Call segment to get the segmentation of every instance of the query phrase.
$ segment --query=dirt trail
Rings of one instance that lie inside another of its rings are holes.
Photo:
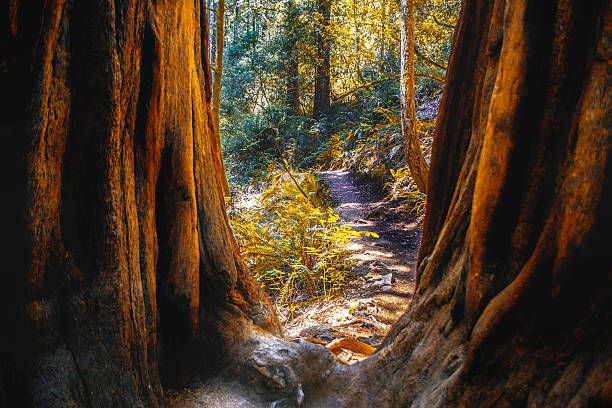
[[[353,337],[372,345],[377,346],[391,326],[409,306],[414,289],[415,277],[415,266],[421,235],[420,222],[403,220],[406,216],[391,202],[383,201],[380,192],[371,191],[369,186],[357,183],[346,169],[318,173],[329,184],[331,197],[337,205],[335,209],[339,216],[355,230],[376,232],[381,238],[366,237],[353,241],[349,247],[354,264],[353,275],[343,296],[320,305],[308,306],[291,321],[285,321],[285,332],[288,337],[314,337],[327,342],[340,337]],[[348,361],[357,361],[364,357],[346,352],[343,358]]]

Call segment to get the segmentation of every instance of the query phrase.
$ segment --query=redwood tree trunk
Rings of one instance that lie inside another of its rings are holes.
[[[607,1],[465,0],[455,38],[434,138],[426,217],[418,264],[418,285],[410,310],[392,327],[380,351],[356,370],[353,395],[346,406],[484,407],[493,406],[611,406],[612,402],[612,260],[609,235],[612,228],[612,202],[611,71],[612,4]]]
[[[172,2],[112,1],[38,1],[27,3],[11,0],[2,11],[10,26],[3,32],[0,81],[5,97],[10,95],[12,108],[2,111],[2,138],[10,141],[2,154],[11,165],[16,193],[7,234],[19,247],[13,252],[17,265],[11,274],[2,274],[0,288],[3,333],[0,337],[0,401],[13,406],[65,407],[164,406],[160,376],[166,382],[185,380],[187,374],[210,371],[252,324],[280,335],[278,322],[262,290],[247,275],[227,222],[220,179],[221,161],[210,108],[211,78],[207,57],[207,30],[205,0]]]
[[[316,0],[316,10],[319,15],[317,31],[317,60],[315,70],[315,81],[313,111],[313,118],[318,119],[328,111],[330,106],[331,87],[330,74],[330,51],[331,41],[328,29],[331,16],[331,0]]]

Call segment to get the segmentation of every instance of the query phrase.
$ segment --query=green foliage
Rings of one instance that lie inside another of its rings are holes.
[[[323,190],[309,173],[313,167],[334,169],[348,167],[386,188],[390,197],[402,200],[407,211],[419,215],[424,211],[425,196],[417,190],[406,167],[399,117],[399,2],[388,0],[361,2],[350,0],[332,0],[330,25],[325,25],[314,0],[230,0],[226,6],[226,44],[221,101],[221,135],[224,158],[234,200],[229,205],[232,225],[245,257],[256,277],[278,306],[291,309],[301,302],[313,301],[337,294],[344,284],[350,266],[344,244],[360,235],[342,223],[324,201]],[[460,7],[460,0],[417,0],[416,25],[417,61],[416,72],[438,78],[444,78],[453,31]],[[418,76],[416,83],[418,128],[425,157],[429,160],[432,134],[442,82]],[[331,45],[330,70],[332,105],[328,114],[316,121],[310,118],[312,111],[315,70],[320,60],[317,38],[323,32]],[[303,196],[295,184],[280,167],[279,149],[291,167],[302,169],[305,173],[295,175],[309,198]],[[289,106],[288,89],[295,90],[298,82],[297,102]],[[240,194],[246,189],[259,191],[250,195]]]
[[[267,290],[277,307],[284,307],[292,310],[302,302],[317,301],[337,295],[344,285],[351,267],[346,247],[347,243],[363,234],[377,236],[370,232],[355,232],[347,225],[340,222],[339,218],[326,203],[325,191],[319,185],[312,174],[299,174],[295,176],[308,197],[304,196],[290,177],[276,166],[272,166],[254,183],[263,189],[259,193],[230,203],[228,213],[243,256],[258,282]]]
[[[400,168],[396,171],[392,169],[390,171],[391,175],[391,179],[384,184],[390,190],[389,195],[394,198],[400,198],[404,200],[403,208],[407,209],[410,214],[414,214],[418,217],[424,214],[426,199],[426,195],[419,191],[415,183],[410,174],[408,166]]]
[[[382,183],[391,179],[390,169],[396,170],[404,165],[401,139],[395,119],[399,110],[399,41],[399,11],[397,2],[389,0],[362,2],[351,0],[332,0],[330,26],[321,27],[322,18],[313,0],[231,0],[227,3],[226,24],[226,39],[221,114],[221,133],[224,156],[229,172],[230,183],[243,184],[278,160],[278,155],[265,132],[272,127],[278,129],[277,139],[293,166],[304,169],[316,165],[334,168],[347,165],[363,173],[371,174]],[[447,64],[453,30],[461,4],[459,0],[416,0],[416,40],[419,53],[442,66]],[[320,59],[316,38],[323,31],[331,43],[331,79],[333,104],[327,116],[316,122],[309,118],[312,109],[315,67]],[[298,60],[299,108],[294,112],[287,104],[289,61]],[[435,97],[443,85],[429,78],[418,77],[416,87],[422,101]],[[443,78],[446,72],[419,56],[416,61],[416,72]],[[423,122],[433,122],[433,118],[420,116]],[[430,130],[422,128],[422,135],[431,134]],[[425,152],[430,140],[424,137]]]
[[[352,120],[349,114],[344,116],[345,120],[335,124],[332,128],[332,132],[319,151],[319,167],[324,168],[337,168],[348,167],[357,172],[370,175],[382,181],[389,180],[392,175],[390,169],[396,170],[402,167],[404,162],[404,155],[403,142],[401,134],[399,112],[395,108],[377,107],[365,111],[358,119]],[[421,139],[421,146],[427,160],[429,160],[431,147],[431,138],[434,126],[427,114],[422,113],[417,126]],[[435,116],[437,107],[436,103],[439,96],[437,92],[431,95],[421,93],[420,102],[424,110]]]
[[[247,184],[262,173],[273,163],[280,164],[280,158],[274,142],[275,137],[285,157],[290,163],[299,167],[306,166],[313,161],[311,157],[315,151],[318,142],[311,130],[314,121],[308,117],[287,115],[284,110],[274,109],[266,109],[259,113],[251,114],[242,114],[235,116],[221,118],[222,148],[230,185],[237,186]]]

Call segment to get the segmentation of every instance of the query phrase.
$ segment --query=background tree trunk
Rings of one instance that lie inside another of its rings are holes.
[[[292,52],[289,57],[290,58],[287,63],[286,94],[286,104],[289,109],[290,114],[295,115],[300,115],[300,99],[299,76],[299,60],[296,52]]]
[[[221,160],[210,108],[211,78],[207,57],[208,30],[204,0],[189,2],[94,1],[76,2],[59,0],[29,3],[13,1],[1,11],[11,25],[3,32],[0,81],[5,97],[11,95],[13,108],[1,112],[2,134],[9,141],[1,159],[11,164],[15,199],[9,212],[14,219],[4,234],[15,238],[15,273],[1,275],[0,400],[11,406],[67,407],[154,406],[164,405],[160,377],[165,383],[185,381],[185,374],[208,372],[233,350],[233,346],[253,324],[280,335],[280,326],[264,292],[247,274],[227,221],[220,178]]]
[[[299,16],[299,11],[294,1],[290,1],[286,3],[284,28],[284,32],[286,41],[283,45],[286,59],[286,105],[291,115],[299,115],[300,111],[299,66],[299,50],[297,49],[298,43],[297,28]]]
[[[225,7],[225,0],[219,0],[217,4],[216,23],[216,48],[212,95],[212,112],[215,129],[215,133],[219,147],[221,146],[220,131],[220,117],[221,83],[223,71],[224,35]],[[221,161],[222,168],[221,171],[221,179],[224,195],[229,196],[230,190],[223,161]]]
[[[215,66],[214,65],[216,57],[217,31],[217,4],[215,1],[206,2],[209,8],[208,11],[209,31],[210,41],[209,53],[208,51],[209,60],[214,64],[211,68],[214,73]]]
[[[415,99],[415,77],[414,73],[415,47],[414,29],[415,25],[415,11],[414,0],[400,0],[401,26],[401,66],[400,89],[401,119],[401,125],[405,156],[413,179],[419,190],[426,194],[429,168],[420,148],[420,141],[417,126]]]
[[[317,61],[315,69],[315,81],[313,111],[313,118],[318,119],[329,110],[330,104],[331,87],[330,76],[330,52],[331,40],[329,36],[328,28],[331,16],[331,0],[316,0],[316,11],[319,15],[319,25],[317,33]]]

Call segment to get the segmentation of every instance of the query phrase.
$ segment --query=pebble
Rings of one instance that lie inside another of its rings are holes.
[[[392,283],[392,278],[393,274],[391,273],[388,274],[383,276],[382,281],[384,286],[391,285]]]

